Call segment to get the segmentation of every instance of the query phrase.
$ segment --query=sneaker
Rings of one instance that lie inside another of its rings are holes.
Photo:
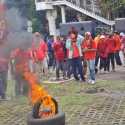
[[[109,71],[105,71],[106,75],[107,74],[111,73]]]
[[[91,84],[95,84],[95,80],[91,80]]]
[[[87,82],[88,82],[89,84],[93,81],[89,79]]]
[[[103,70],[99,70],[99,73],[102,74],[104,73]]]

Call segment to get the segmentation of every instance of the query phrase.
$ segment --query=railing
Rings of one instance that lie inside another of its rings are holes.
[[[52,5],[60,6],[61,5],[65,5],[74,9],[82,13],[91,17],[104,23],[108,25],[114,25],[114,21],[110,21],[110,20],[104,18],[101,14],[94,12],[92,8],[94,8],[88,4],[83,3],[81,3],[85,1],[83,0],[36,0],[38,3],[38,1],[41,2],[45,2],[49,4],[50,3]],[[88,9],[87,7],[88,5]]]

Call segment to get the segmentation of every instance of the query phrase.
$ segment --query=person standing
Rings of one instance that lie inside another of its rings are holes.
[[[6,94],[4,93],[6,93],[7,85],[7,81],[8,67],[8,63],[7,59],[3,58],[0,58],[0,95],[2,99],[5,99],[6,98]]]
[[[104,35],[101,35],[100,38],[97,48],[97,53],[99,54],[100,60],[100,65],[99,70],[100,68],[100,74],[101,72],[101,71],[104,67],[104,73],[106,73],[107,69],[107,64],[108,50],[108,46],[107,48],[108,44]]]
[[[48,65],[47,61],[48,49],[46,42],[42,39],[40,33],[35,33],[35,34],[37,41],[39,41],[38,47],[37,45],[35,48],[35,65],[36,63],[35,71],[39,80],[40,81],[41,81],[43,76],[46,76],[47,79],[48,75]]]
[[[120,37],[118,32],[114,32],[113,38],[115,42],[115,56],[116,64],[121,66],[122,64],[119,54],[121,48],[121,44]]]
[[[62,70],[63,74],[63,79],[66,79],[65,65],[65,61],[64,63],[65,59],[64,46],[63,41],[61,41],[59,36],[57,36],[56,41],[54,41],[53,45],[54,53],[56,61],[56,79],[59,80],[60,78],[60,72],[59,74],[60,70]]]
[[[98,69],[99,59],[99,55],[97,51],[96,55],[95,66],[95,72],[98,73]],[[96,44],[97,47],[100,40],[100,34],[98,34],[95,38],[94,40]]]
[[[77,31],[72,31],[70,32],[69,33],[69,38],[66,42],[66,47],[68,50],[68,58],[71,59],[72,66],[74,78],[77,80],[78,80],[82,79],[80,80],[85,81],[85,79],[83,75],[83,70],[81,56],[82,58],[82,52],[81,45],[82,41],[80,37],[78,37],[78,35]],[[80,75],[80,79],[79,76],[78,75]]]
[[[108,47],[108,54],[107,65],[107,69],[109,73],[110,71],[110,61],[112,66],[112,70],[114,73],[115,69],[115,42],[112,35],[109,35],[107,39],[106,37],[106,40],[108,44],[107,49]]]
[[[95,64],[96,52],[97,48],[96,44],[92,38],[91,33],[90,32],[86,32],[85,34],[85,38],[83,44],[82,43],[82,48],[84,53],[84,57],[86,61],[87,59],[87,63],[89,68],[89,78],[88,83],[93,84],[95,84]]]
[[[48,56],[49,60],[48,63],[48,67],[49,69],[53,66],[54,62],[54,56],[53,47],[52,46],[54,41],[53,36],[50,36],[50,37],[47,42],[48,50]]]
[[[121,41],[121,49],[122,59],[122,63],[124,67],[125,65],[125,34],[124,33],[120,33]]]

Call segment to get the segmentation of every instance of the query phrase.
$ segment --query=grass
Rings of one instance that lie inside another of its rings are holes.
[[[66,118],[69,119],[70,122],[74,122],[72,120],[73,118],[71,114],[75,114],[76,111],[85,111],[90,106],[101,102],[105,99],[101,96],[97,96],[96,94],[89,94],[85,93],[86,90],[94,88],[103,88],[109,91],[117,91],[124,92],[125,88],[125,81],[124,79],[120,80],[111,79],[109,80],[97,79],[97,83],[94,85],[90,85],[86,83],[82,83],[74,81],[72,81],[62,84],[42,84],[44,87],[48,92],[51,95],[58,101],[59,106],[66,114]],[[1,114],[1,116],[3,111],[6,115],[6,109],[8,113],[7,107],[8,109],[9,107],[11,111],[11,108],[14,107],[14,109],[11,113],[15,116],[17,116],[13,113],[16,112],[16,114],[21,114],[22,112],[22,116],[25,120],[26,118],[23,117],[23,115],[26,116],[29,111],[32,110],[31,106],[29,105],[29,101],[27,97],[21,96],[20,96],[11,101],[2,103],[1,107],[0,105]],[[9,80],[8,94],[11,94],[11,91],[13,91],[13,86],[14,84],[10,81]],[[2,124],[2,122],[0,122],[0,125],[2,125],[4,123],[7,125],[8,125],[5,120],[5,123],[4,120]],[[22,125],[21,123],[18,125]],[[6,118],[5,116],[4,118]],[[76,119],[75,117],[74,119]],[[0,120],[2,120],[1,118]]]

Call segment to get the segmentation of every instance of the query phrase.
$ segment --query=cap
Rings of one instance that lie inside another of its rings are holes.
[[[104,39],[105,37],[106,36],[102,35],[101,34],[100,39]]]

